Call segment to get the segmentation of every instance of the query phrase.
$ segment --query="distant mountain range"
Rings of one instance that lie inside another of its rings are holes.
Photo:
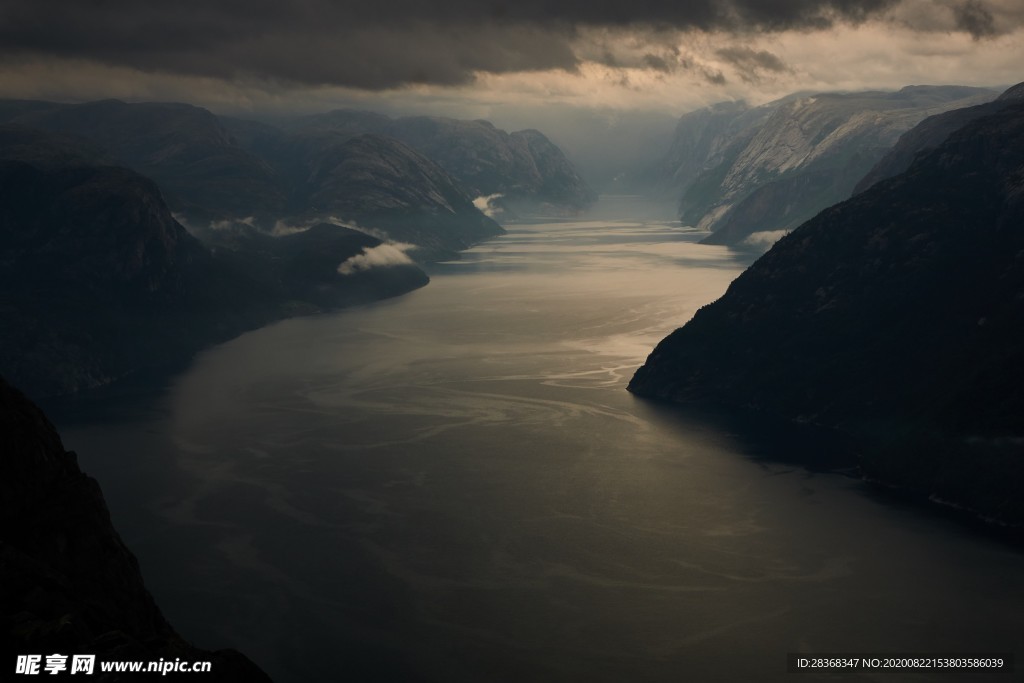
[[[900,135],[931,114],[992,100],[997,92],[959,86],[911,86],[897,92],[799,93],[753,109],[741,103],[726,103],[687,114],[679,122],[674,140],[666,156],[646,173],[647,181],[658,193],[673,193],[679,197],[682,222],[712,231],[705,243],[760,247],[771,242],[830,205],[849,197],[857,182],[884,156]]]
[[[393,119],[382,115],[356,110],[337,110],[328,113],[289,120],[281,124],[290,132],[300,136],[347,138],[366,133],[392,137],[405,143],[439,164],[473,197],[493,197],[492,205],[522,213],[545,212],[574,212],[584,209],[596,200],[596,195],[586,184],[559,148],[537,130],[525,130],[508,133],[483,120],[470,121],[439,117],[414,116]]]
[[[107,100],[73,105],[34,101],[0,101],[0,121],[69,136],[95,148],[99,153],[156,181],[170,207],[193,227],[232,219],[268,228],[280,221],[293,224],[329,220],[357,225],[374,234],[413,241],[425,249],[420,258],[437,255],[442,248],[449,255],[471,243],[501,233],[500,227],[484,214],[503,209],[521,212],[577,212],[597,199],[561,151],[536,130],[507,133],[486,122],[424,117],[390,118],[379,114],[344,110],[286,120],[277,125],[215,115],[202,108],[180,103],[129,103]],[[352,181],[359,174],[359,199]],[[400,164],[389,171],[387,163],[401,159]],[[395,183],[395,174],[402,174],[402,183]]]
[[[629,383],[630,392],[676,402],[699,401],[835,428],[860,440],[863,469],[867,476],[963,507],[1003,523],[1024,527],[1024,313],[1024,103],[1019,85],[996,102],[930,118],[903,136],[900,145],[873,173],[879,179],[857,195],[822,212],[787,235],[736,280],[721,299],[699,310],[691,321],[661,342]]]

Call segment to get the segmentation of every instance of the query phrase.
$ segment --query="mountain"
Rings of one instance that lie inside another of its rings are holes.
[[[379,235],[413,241],[423,248],[416,256],[450,254],[502,231],[472,203],[476,191],[464,202],[461,196],[467,193],[431,161],[395,142],[376,141],[377,148],[394,147],[387,153],[392,160],[405,159],[388,174],[381,165],[350,189],[340,181],[354,179],[326,168],[344,143],[374,126],[373,121],[391,122],[387,117],[366,113],[354,116],[350,128],[332,120],[331,125],[312,125],[293,134],[268,124],[216,116],[205,109],[181,103],[129,103],[109,100],[75,105],[28,101],[0,101],[0,121],[62,135],[82,147],[92,147],[105,163],[126,166],[156,181],[169,207],[194,231],[226,221],[244,222],[268,231],[279,221],[294,225],[333,221],[331,211],[345,209],[345,219]],[[549,153],[540,148],[537,158],[556,183],[559,169]],[[366,142],[349,147],[348,168],[357,150],[369,151]],[[367,195],[356,202],[355,188]],[[396,173],[410,172],[398,183]],[[371,157],[363,156],[365,171]],[[521,142],[528,149],[533,142]],[[374,179],[382,183],[371,188]]]
[[[0,370],[36,397],[69,393],[109,383],[134,372],[160,367],[183,360],[202,347],[286,316],[368,301],[414,289],[427,281],[425,274],[407,260],[340,273],[341,265],[384,245],[379,239],[333,225],[289,238],[237,239],[231,244],[218,235],[213,252],[174,220],[155,183],[131,170],[95,161],[92,149],[75,147],[65,138],[18,127],[0,126],[0,283],[0,307],[5,323],[0,329]]]
[[[68,160],[74,153],[61,150],[53,159],[40,158],[44,148],[13,143],[24,138],[17,129],[3,128],[0,139],[10,144],[0,152],[0,249],[0,302],[6,323],[0,333],[0,365],[6,374],[43,395],[108,382],[118,354],[135,355],[131,345],[121,341],[120,319],[132,319],[146,310],[169,305],[181,296],[186,273],[203,268],[209,260],[203,248],[172,219],[153,182],[127,169]]]
[[[780,102],[753,108],[741,101],[718,103],[683,115],[678,121],[668,152],[643,174],[648,190],[656,195],[670,195],[689,204],[698,202],[703,185],[713,184],[714,169],[728,169]],[[698,187],[693,185],[700,176],[704,178]]]
[[[418,116],[393,119],[377,114],[355,110],[338,110],[296,120],[287,125],[292,132],[329,132],[344,138],[366,133],[384,135],[400,140],[440,165],[474,198],[498,196],[498,205],[521,211],[554,210],[577,212],[594,202],[597,196],[584,182],[560,149],[537,130],[527,130],[508,133],[483,120],[467,121],[448,118]]]
[[[1007,90],[993,101],[971,107],[959,108],[926,118],[913,128],[901,135],[897,142],[889,151],[857,184],[854,189],[854,194],[861,192],[880,180],[899,174],[906,170],[918,153],[938,146],[952,133],[975,119],[994,113],[1007,106],[1024,98],[1024,82]]]
[[[538,131],[528,130],[506,133],[485,120],[467,121],[435,117],[409,117],[395,120],[391,133],[435,160],[477,196],[501,195],[499,205],[523,212],[558,209],[576,212],[596,201],[596,195],[584,182],[559,148]]]
[[[628,384],[634,394],[672,401],[702,401],[830,427],[858,438],[862,445],[861,468],[870,477],[967,508],[1006,524],[1024,526],[1024,346],[1024,154],[1024,103],[1014,102],[994,113],[971,121],[933,149],[918,155],[908,169],[823,212],[782,239],[734,282],[722,298],[698,311],[691,321],[661,342]]]
[[[16,655],[96,654],[96,679],[102,681],[131,680],[131,676],[99,673],[99,661],[122,660],[212,662],[210,681],[269,682],[268,676],[243,655],[233,650],[205,651],[188,643],[170,627],[145,587],[137,561],[113,527],[98,483],[80,471],[74,452],[66,452],[55,429],[38,408],[0,377],[0,429],[4,444],[0,465],[0,623],[5,666],[13,666]],[[178,681],[188,675],[170,676]]]
[[[911,86],[896,92],[831,93],[793,96],[750,110],[738,105],[724,105],[683,117],[677,132],[673,158],[682,160],[674,172],[685,184],[679,189],[681,221],[713,232],[705,243],[739,245],[756,233],[769,240],[805,221],[824,208],[849,196],[855,185],[887,151],[901,134],[931,114],[992,99],[996,93],[983,89],[954,86],[933,87]]]
[[[278,236],[269,235],[242,222],[201,230],[199,234],[205,244],[213,247],[218,264],[231,279],[243,283],[253,291],[269,292],[266,301],[279,307],[278,317],[346,307],[402,294],[427,284],[428,277],[401,248],[360,231],[331,223],[318,223],[299,231]]]
[[[0,109],[0,121],[76,136],[104,150],[113,159],[156,181],[174,210],[198,221],[258,215],[280,216],[286,199],[280,180],[269,165],[237,144],[215,115],[202,108],[180,103],[150,103],[128,104],[114,99],[74,105],[33,102],[9,103]]]
[[[381,135],[367,134],[348,139],[328,133],[307,134],[293,138],[288,146],[297,153],[293,163],[300,171],[303,182],[293,199],[295,213],[300,216],[331,216],[382,232],[392,239],[416,245],[429,257],[449,255],[482,240],[503,233],[502,228],[474,207],[472,200],[440,166],[401,142]]]
[[[510,133],[509,140],[511,145],[524,147],[527,154],[532,161],[532,166],[525,167],[523,175],[529,179],[524,190],[514,186],[503,190],[499,184],[498,190],[504,197],[505,203],[514,207],[518,204],[520,211],[564,207],[576,211],[584,209],[596,201],[597,195],[582,179],[561,149],[538,130],[528,129]],[[481,185],[480,190],[482,195],[486,187]]]

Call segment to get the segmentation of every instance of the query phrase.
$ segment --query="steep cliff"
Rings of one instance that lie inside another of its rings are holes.
[[[700,187],[694,187],[694,182],[703,177],[701,185],[707,185],[717,169],[728,169],[782,100],[762,106],[752,108],[744,102],[722,102],[682,115],[678,121],[668,151],[646,173],[650,189],[673,196],[690,211],[697,212],[701,201]]]
[[[790,230],[828,206],[849,196],[855,184],[885,153],[902,133],[930,114],[994,98],[996,93],[976,88],[947,86],[939,87],[907,87],[896,93],[872,92],[793,95],[755,109],[738,113],[728,108],[682,119],[675,146],[701,153],[708,145],[706,132],[694,137],[698,128],[713,131],[711,150],[721,150],[703,160],[701,170],[681,190],[680,212],[682,221],[714,232],[706,243],[738,245],[755,233],[778,233]],[[692,176],[692,169],[684,174],[682,165],[679,172],[683,178]]]
[[[95,654],[98,661],[125,660],[211,662],[211,672],[200,676],[211,681],[262,682],[270,679],[247,658],[234,650],[206,651],[189,644],[167,623],[143,582],[138,563],[114,529],[98,483],[80,471],[74,452],[66,452],[56,431],[37,407],[0,377],[0,509],[0,642],[7,676],[14,671],[16,655]],[[129,674],[101,673],[98,662],[92,680],[109,681],[138,680]],[[168,675],[177,681],[200,674]]]
[[[966,125],[933,150],[919,155],[905,173],[881,182],[849,200],[826,210],[784,238],[740,276],[721,299],[701,309],[688,324],[662,341],[631,380],[629,389],[640,395],[675,401],[705,401],[835,428],[864,440],[862,466],[868,475],[962,506],[1009,524],[1024,525],[1024,391],[1024,185],[1024,105],[1017,103]]]

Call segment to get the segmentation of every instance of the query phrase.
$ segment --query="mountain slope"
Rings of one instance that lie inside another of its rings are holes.
[[[429,255],[451,254],[479,241],[503,232],[500,226],[477,209],[469,197],[439,165],[402,143],[384,136],[367,134],[347,139],[327,133],[302,136],[291,143],[291,148],[300,150],[296,163],[305,181],[294,198],[295,208],[311,216],[331,216],[384,232],[392,239],[416,245]]]
[[[131,366],[145,350],[123,340],[121,321],[130,320],[148,325],[154,322],[149,312],[171,306],[182,297],[188,275],[207,267],[210,260],[204,249],[171,218],[154,183],[124,168],[67,161],[65,152],[50,160],[39,158],[42,148],[32,147],[30,161],[23,160],[16,144],[0,151],[0,230],[0,301],[6,323],[0,333],[0,369],[39,395],[72,391],[109,381],[122,361]],[[6,129],[0,138],[9,141],[18,134]]]
[[[337,271],[342,263],[382,244],[379,239],[333,226],[307,235],[276,239],[262,234],[258,240],[219,241],[213,253],[174,220],[154,183],[129,169],[92,162],[90,152],[67,146],[62,138],[20,128],[0,127],[0,256],[0,307],[5,323],[0,329],[0,370],[36,397],[69,393],[106,384],[133,372],[179,362],[200,348],[282,317],[391,296],[426,284],[426,275],[410,263],[347,274]]]
[[[295,133],[330,133],[345,138],[371,133],[388,136],[403,142],[437,163],[459,183],[472,198],[501,195],[505,204],[521,210],[534,210],[544,207],[574,211],[584,208],[596,200],[596,195],[585,183],[559,148],[538,131],[518,131],[510,134],[483,120],[467,121],[447,118],[418,116],[393,119],[377,114],[354,110],[338,110],[293,121],[288,127]]]
[[[393,216],[378,211],[382,203],[403,207],[403,233],[415,232],[423,246],[432,249],[442,244],[448,254],[501,231],[474,206],[459,206],[448,223],[438,205],[467,190],[446,187],[454,182],[435,166],[419,156],[394,170],[410,174],[399,181],[379,175],[362,177],[358,188],[367,194],[360,214],[353,192],[337,182],[324,184],[323,166],[341,143],[382,122],[392,127],[391,118],[365,113],[351,115],[352,126],[335,116],[292,135],[276,127],[242,119],[220,118],[201,108],[179,103],[127,103],[109,100],[75,105],[25,101],[0,101],[0,121],[55,133],[93,148],[105,163],[124,165],[156,181],[169,206],[195,231],[226,220],[243,221],[269,231],[278,221],[307,224],[330,220],[330,208],[345,205],[348,219],[385,234],[397,226]],[[464,144],[457,130],[445,145]],[[469,227],[473,221],[486,228],[477,231]],[[372,224],[381,217],[389,224]],[[374,176],[382,183],[371,188]]]
[[[651,188],[658,193],[671,194],[681,201],[684,211],[697,212],[703,196],[694,185],[698,179],[704,177],[700,185],[707,185],[709,181],[729,168],[771,114],[784,100],[752,108],[744,102],[722,102],[682,115],[677,123],[671,144],[665,155],[645,175]]]
[[[268,164],[241,148],[214,115],[202,108],[176,103],[148,103],[128,104],[114,99],[75,105],[44,103],[22,103],[21,107],[0,108],[0,115],[7,113],[7,122],[80,137],[106,151],[112,158],[158,182],[172,207],[198,221],[257,215],[280,215],[285,200],[280,180]]]
[[[820,214],[783,239],[739,277],[720,300],[700,310],[689,323],[661,342],[630,382],[629,389],[640,395],[675,401],[708,401],[836,428],[865,440],[862,466],[869,475],[976,510],[982,514],[1011,524],[1024,525],[1024,504],[1018,493],[1024,485],[1024,262],[1024,105],[1018,103],[966,125],[935,149],[917,157],[909,169]]]
[[[849,196],[856,182],[880,159],[902,133],[930,114],[991,99],[996,94],[982,89],[955,86],[929,87],[907,87],[896,93],[876,92],[791,96],[736,117],[729,125],[734,132],[717,141],[715,146],[729,151],[711,162],[683,189],[680,210],[683,222],[713,231],[705,243],[738,245],[754,233],[790,230],[826,207]]]
[[[6,666],[12,665],[16,655],[95,653],[98,661],[125,660],[211,661],[210,681],[269,681],[268,677],[246,657],[233,650],[203,651],[185,642],[168,624],[145,587],[136,560],[115,531],[98,484],[79,470],[75,454],[65,451],[58,434],[38,408],[0,377],[0,429],[4,444],[0,464],[0,640]],[[131,680],[131,676],[101,673],[96,665],[97,681]]]
[[[908,168],[918,153],[938,146],[953,132],[976,119],[996,112],[1024,97],[1024,82],[1009,89],[993,101],[970,107],[959,108],[926,118],[913,128],[902,135],[897,142],[855,186],[853,193],[857,194],[879,181],[901,173]]]
[[[581,210],[596,201],[597,196],[586,184],[561,149],[539,131],[534,129],[528,129],[510,133],[509,144],[524,147],[537,173],[537,180],[519,197],[516,191],[505,191],[507,203],[539,203],[541,207],[548,206],[554,207],[565,206],[574,210]],[[484,194],[485,187],[480,187],[480,193]]]

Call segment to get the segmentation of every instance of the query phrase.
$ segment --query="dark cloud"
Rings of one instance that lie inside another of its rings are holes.
[[[643,56],[643,63],[648,68],[665,73],[670,73],[673,69],[673,65],[669,63],[666,59],[657,55],[648,53]]]
[[[955,20],[958,28],[970,34],[977,40],[982,38],[994,36],[998,33],[992,13],[977,0],[967,0],[953,8]]]
[[[777,72],[784,72],[787,67],[779,57],[767,51],[758,51],[745,47],[730,47],[717,50],[716,54],[732,64],[746,68],[754,68]]]
[[[418,82],[457,84],[471,81],[475,71],[498,73],[559,68],[572,70],[579,64],[571,43],[581,28],[632,27],[741,31],[824,27],[838,21],[860,21],[889,7],[896,0],[647,0],[638,4],[615,0],[432,0],[177,0],[173,3],[137,0],[0,0],[0,59],[37,58],[83,59],[152,71],[223,78],[255,78],[310,85],[326,84],[378,89]],[[985,15],[975,0],[967,0],[961,23],[983,32]],[[671,67],[665,58],[654,55],[645,65],[657,71]]]
[[[707,82],[714,85],[723,85],[727,83],[727,79],[721,71],[713,71],[705,68],[701,70],[702,75]]]
[[[747,82],[755,82],[759,80],[762,71],[781,73],[787,71],[788,67],[778,56],[765,50],[757,51],[747,47],[727,47],[716,51],[717,55],[734,66],[742,79]]]

